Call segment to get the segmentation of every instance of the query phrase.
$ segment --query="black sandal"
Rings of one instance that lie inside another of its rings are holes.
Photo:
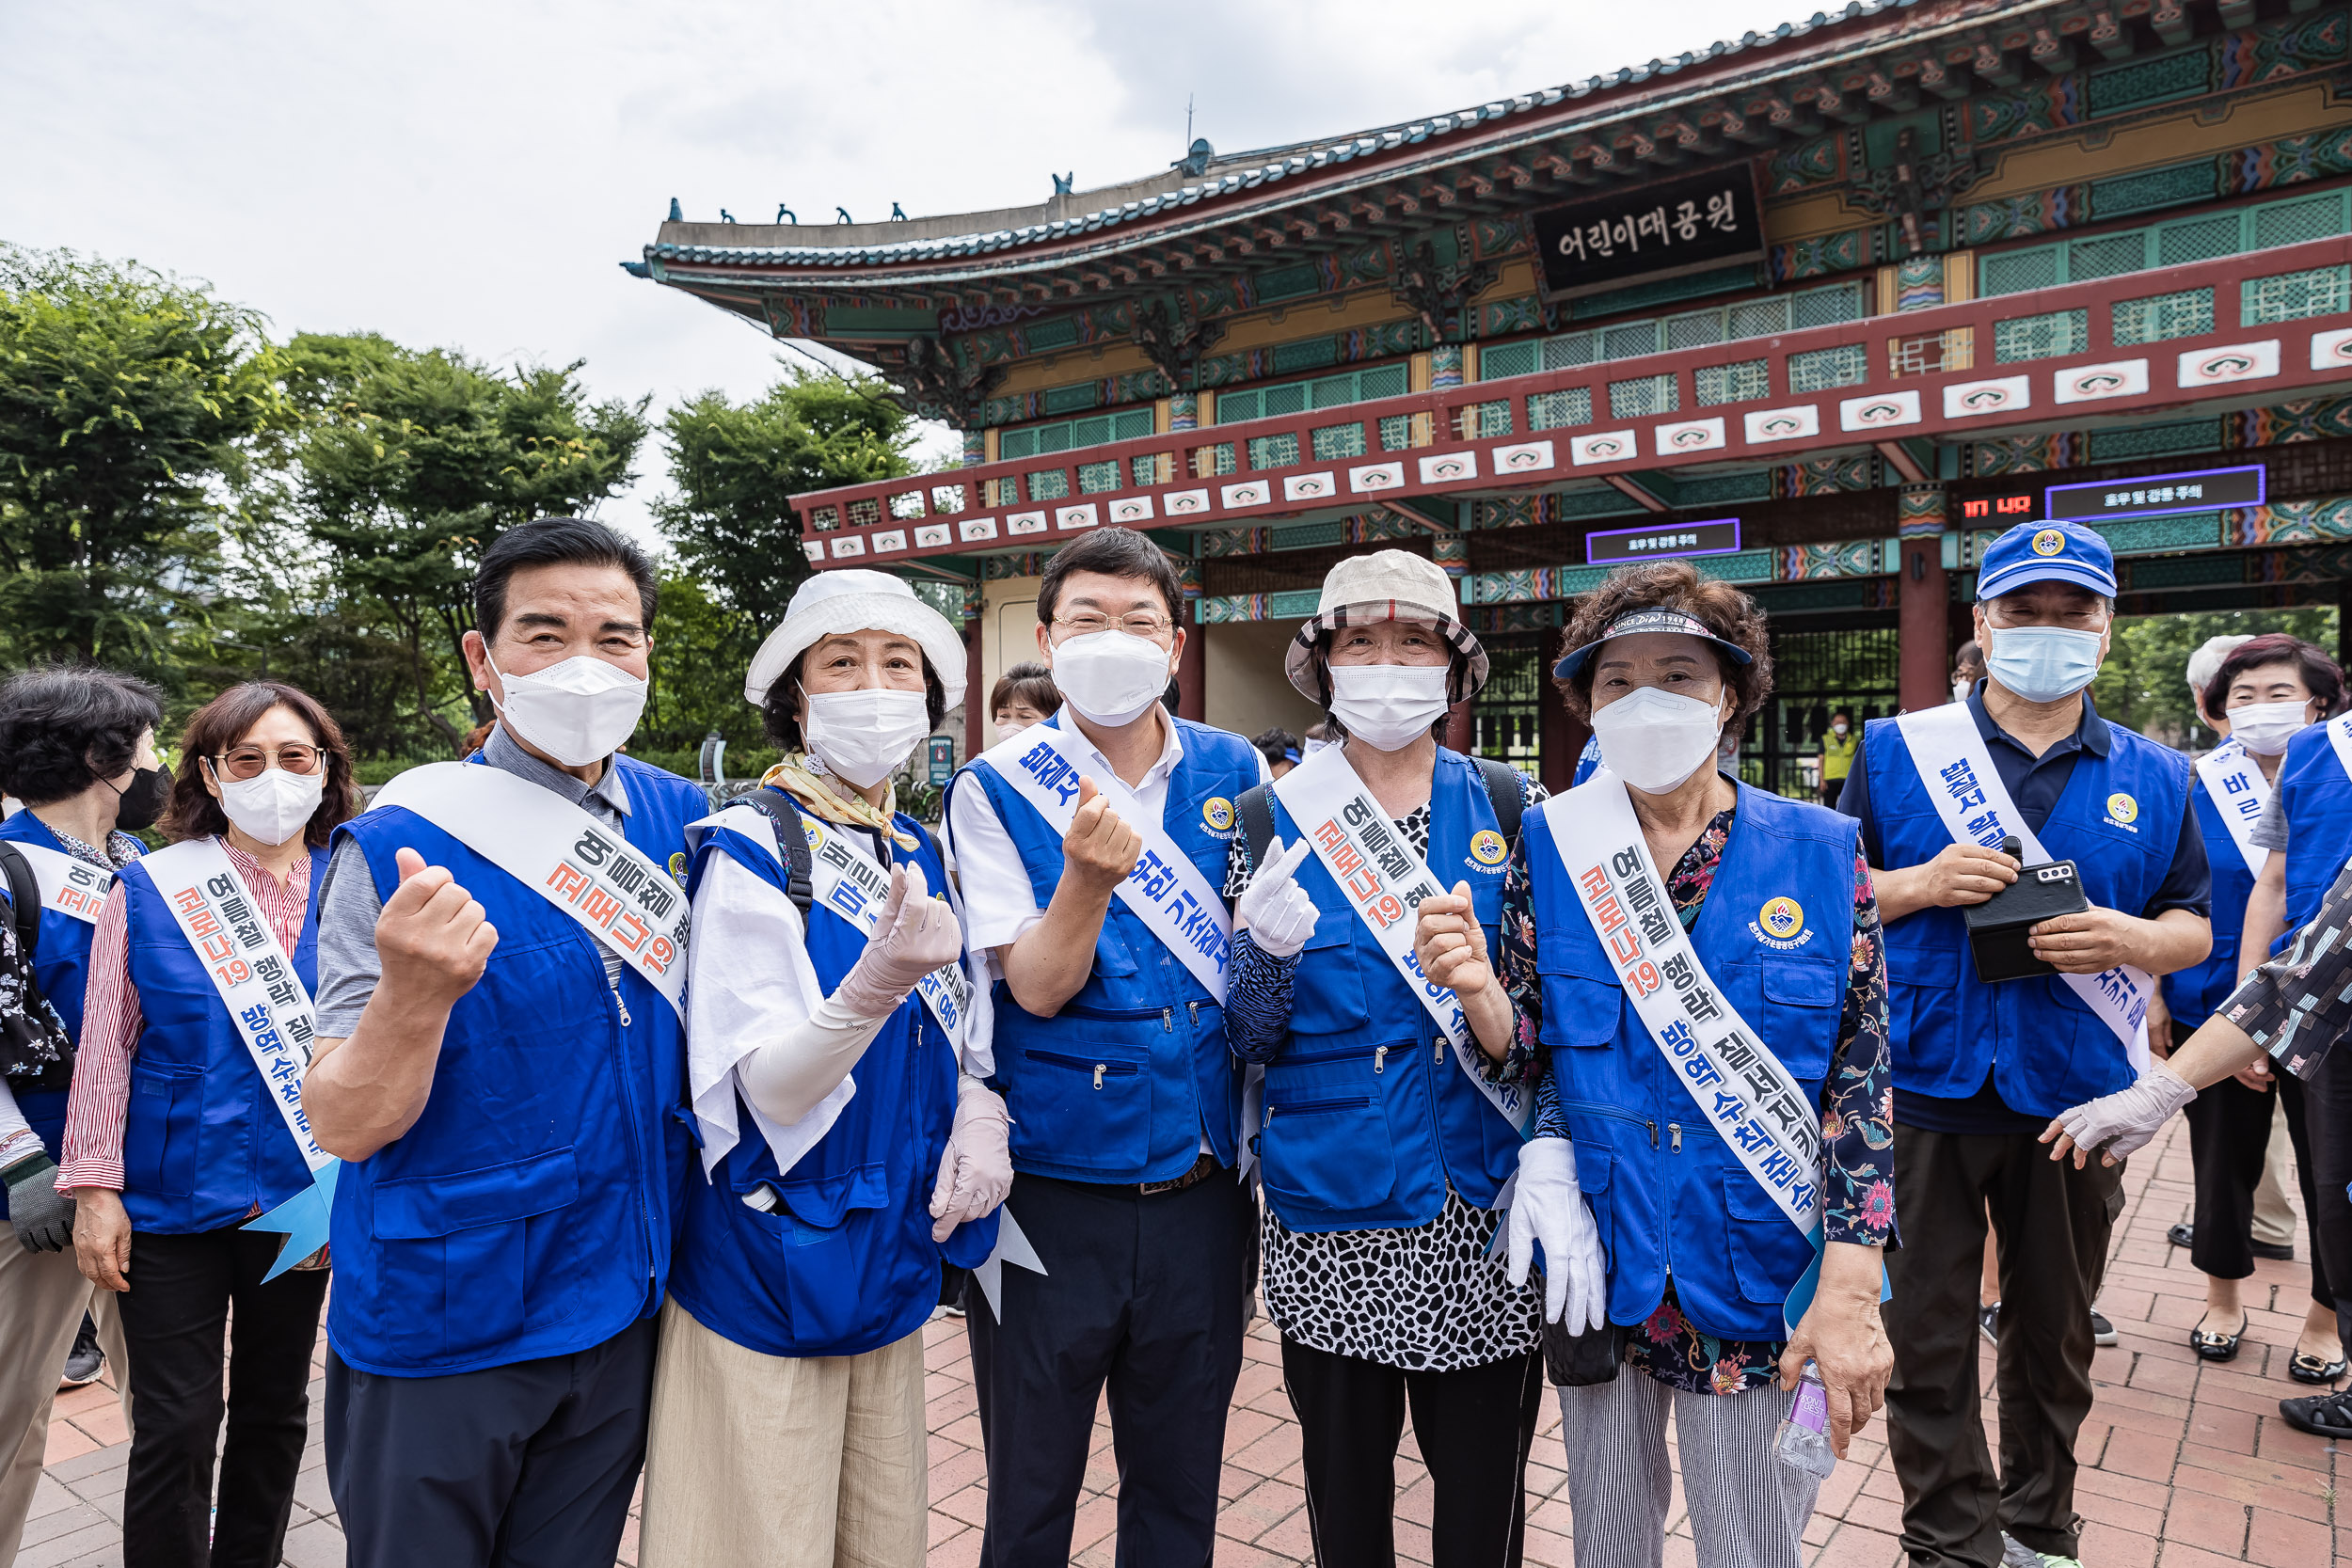
[[[2347,1362],[2341,1358],[2330,1361],[2297,1350],[2292,1357],[2288,1370],[2291,1379],[2308,1385],[2330,1385],[2346,1375]]]
[[[2231,1334],[2209,1332],[2202,1325],[2202,1320],[2198,1327],[2191,1330],[2188,1342],[2201,1359],[2216,1362],[2228,1362],[2235,1357],[2249,1324],[2249,1317],[2242,1311],[2240,1330]]]

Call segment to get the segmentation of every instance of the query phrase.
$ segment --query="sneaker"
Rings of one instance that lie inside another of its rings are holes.
[[[2101,1313],[2094,1308],[2090,1314],[2095,1345],[2102,1348],[2116,1346],[2119,1342],[2119,1336],[2113,1324]],[[2057,1562],[2070,1560],[2045,1558],[2045,1561]]]
[[[1978,1315],[1980,1334],[1987,1343],[1997,1344],[1997,1322],[2000,1310],[2000,1304],[1996,1302],[1989,1305],[1980,1305]]]
[[[2296,1430],[2327,1438],[2340,1439],[2352,1438],[2352,1389],[2333,1393],[2284,1400],[2280,1402],[2280,1414]]]
[[[2002,1568],[2083,1568],[2078,1559],[2038,1552],[2004,1531],[2001,1537],[2003,1547]]]
[[[86,1314],[80,1330],[66,1360],[59,1386],[60,1393],[84,1386],[98,1381],[104,1365],[104,1355],[98,1343],[94,1323]]]

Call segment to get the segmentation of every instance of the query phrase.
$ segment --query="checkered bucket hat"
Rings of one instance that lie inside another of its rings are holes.
[[[1435,562],[1401,549],[1385,549],[1342,561],[1330,570],[1322,588],[1317,613],[1303,624],[1286,653],[1286,673],[1295,689],[1320,705],[1328,702],[1327,679],[1317,666],[1315,652],[1322,636],[1343,626],[1406,620],[1432,626],[1466,662],[1466,673],[1455,683],[1463,688],[1449,694],[1454,702],[1463,701],[1484,688],[1489,673],[1489,659],[1474,635],[1459,621],[1457,594],[1452,581]]]

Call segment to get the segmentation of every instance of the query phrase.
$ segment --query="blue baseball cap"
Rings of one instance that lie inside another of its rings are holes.
[[[2112,551],[2104,538],[2090,527],[2077,522],[2027,522],[2010,529],[1987,546],[1980,560],[1977,596],[1979,601],[1988,601],[2039,581],[2058,581],[2075,585],[2112,598],[2119,592]]]

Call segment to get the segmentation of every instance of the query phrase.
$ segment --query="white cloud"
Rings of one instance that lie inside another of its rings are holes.
[[[581,360],[598,396],[654,395],[656,411],[707,386],[751,396],[774,378],[781,346],[716,309],[623,273],[676,196],[690,217],[768,221],[787,201],[804,224],[831,222],[836,204],[861,221],[1032,203],[1050,194],[1049,171],[1075,170],[1081,190],[1147,174],[1183,155],[1186,94],[1196,98],[1196,130],[1226,151],[1339,134],[1612,71],[1779,21],[1746,0],[1677,0],[1670,7],[1499,0],[1455,9],[1415,0],[1202,0],[1179,8],[1064,0],[644,5],[215,0],[209,4],[0,6],[0,239],[136,260],[193,278],[267,313],[277,331],[368,329],[501,362]],[[649,448],[637,487],[611,515],[642,529],[663,461]]]

